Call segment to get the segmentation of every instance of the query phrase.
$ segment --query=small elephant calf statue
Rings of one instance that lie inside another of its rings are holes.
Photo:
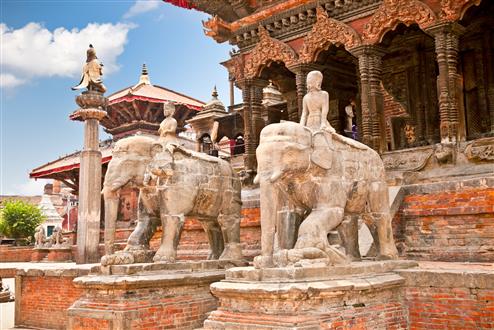
[[[257,149],[258,173],[255,180],[260,183],[261,217],[261,256],[255,257],[254,264],[258,268],[320,262],[331,264],[345,263],[350,260],[347,256],[329,244],[328,233],[338,228],[348,256],[354,259],[359,259],[357,222],[360,216],[368,225],[381,258],[397,258],[397,251],[394,243],[388,201],[388,189],[384,175],[384,168],[381,158],[375,151],[360,143],[337,134],[321,130],[314,130],[295,122],[284,122],[267,126],[261,131],[260,144]]]
[[[209,259],[221,259],[240,260],[242,256],[240,241],[241,184],[230,164],[222,159],[194,152],[173,144],[163,145],[153,138],[142,136],[135,136],[119,140],[114,147],[112,160],[110,161],[104,182],[103,192],[105,203],[105,246],[106,254],[101,260],[102,265],[145,262],[150,253],[149,242],[157,227],[161,224],[163,231],[161,244],[154,257],[154,261],[174,262],[176,260],[177,248],[186,215],[197,218],[201,223],[206,231],[210,247]],[[116,220],[119,202],[119,189],[128,185],[139,188],[138,211],[138,224],[128,239],[127,245],[123,252],[113,253]]]

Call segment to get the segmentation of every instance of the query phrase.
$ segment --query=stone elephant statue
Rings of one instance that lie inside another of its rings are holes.
[[[397,258],[398,253],[394,243],[388,199],[388,189],[385,179],[384,167],[380,156],[372,149],[358,142],[334,133],[319,130],[314,131],[300,124],[292,122],[284,122],[267,126],[261,131],[260,144],[257,149],[258,171],[255,181],[260,183],[261,219],[261,255],[255,258],[254,263],[257,268],[319,262],[330,264],[346,263],[351,259],[360,259],[358,244],[358,220],[361,216],[369,228],[376,244],[380,258]],[[328,237],[329,232],[338,229],[346,254],[329,244]]]
[[[141,262],[147,261],[150,254],[149,241],[159,225],[163,228],[161,244],[153,259],[155,261],[173,262],[176,258],[177,248],[186,216],[195,217],[200,221],[206,231],[210,247],[209,259],[242,259],[240,240],[241,184],[229,163],[221,159],[187,150],[177,145],[169,144],[164,147],[152,137],[135,136],[119,140],[115,145],[105,178],[102,191],[105,203],[105,255],[102,259],[102,265]],[[116,220],[118,210],[120,189],[128,185],[139,187],[138,208],[138,221],[136,227],[129,237],[124,251],[113,253]]]

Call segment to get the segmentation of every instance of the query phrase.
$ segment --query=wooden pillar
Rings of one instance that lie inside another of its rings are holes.
[[[260,79],[255,78],[251,79],[244,79],[236,83],[242,88],[243,102],[243,110],[242,110],[244,122],[244,139],[245,143],[244,164],[245,170],[249,176],[253,176],[257,170],[257,164],[255,151],[259,143],[259,136],[261,131],[265,124],[262,118],[262,108],[263,88],[267,85],[267,81]]]
[[[234,81],[235,81],[234,77],[229,77],[229,89],[230,105],[232,108],[235,104],[234,95]]]
[[[461,92],[460,77],[457,71],[458,59],[459,36],[463,33],[464,28],[458,24],[449,22],[439,24],[427,29],[427,32],[433,36],[435,41],[436,59],[438,64],[439,74],[437,80],[437,87],[439,107],[440,127],[441,143],[447,143],[454,142],[465,139],[466,133],[464,129],[460,132],[459,127],[465,127],[463,116],[459,115]]]
[[[382,64],[381,57],[385,54],[383,49],[377,46],[366,45],[352,49],[351,53],[358,58],[359,66],[361,94],[362,124],[361,132],[362,142],[368,145],[380,153],[387,150],[386,134],[384,112],[384,103],[381,84]]]

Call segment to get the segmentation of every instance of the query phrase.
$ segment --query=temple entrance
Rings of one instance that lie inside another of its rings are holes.
[[[295,74],[288,69],[283,62],[271,62],[262,69],[259,78],[270,82],[267,89],[271,88],[280,92],[280,102],[263,102],[264,106],[262,116],[266,125],[273,123],[277,123],[283,120],[287,120],[298,121],[298,110]],[[266,101],[266,92],[263,98]]]
[[[438,70],[435,57],[435,48],[434,39],[425,33],[415,24],[408,27],[401,24],[395,30],[386,33],[380,45],[388,52],[382,59],[382,79],[384,90],[384,112],[385,112],[388,148],[394,150],[432,144],[440,141],[438,104],[437,103],[437,82]]]
[[[494,62],[493,58],[494,52],[494,4],[490,1],[484,1],[478,6],[474,6],[468,9],[460,22],[466,29],[460,40],[460,59],[459,72],[463,77],[462,81],[463,99],[462,103],[464,107],[464,111],[466,138],[469,140],[492,135],[494,134]]]
[[[315,61],[316,67],[319,67],[324,77],[322,89],[328,92],[330,101],[328,117],[329,122],[336,130],[340,134],[356,138],[358,127],[361,127],[361,113],[359,91],[359,81],[357,69],[357,59],[348,52],[341,46],[332,45],[319,53]],[[355,135],[351,132],[355,129]]]

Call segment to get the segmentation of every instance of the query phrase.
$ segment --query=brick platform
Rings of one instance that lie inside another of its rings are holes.
[[[74,286],[73,281],[76,277],[89,274],[89,267],[84,268],[73,266],[64,268],[52,269],[38,269],[18,270],[16,275],[15,302],[15,323],[16,327],[30,327],[52,329],[66,329],[67,323],[67,309],[82,295],[82,290]]]
[[[418,268],[396,271],[399,275],[405,279],[405,301],[408,312],[410,329],[460,329],[464,330],[471,329],[494,329],[494,268],[492,264],[488,265],[435,263],[429,263]]]
[[[111,266],[111,270],[105,269],[109,273],[122,275],[91,275],[78,278],[74,281],[76,287],[85,293],[70,307],[68,329],[193,329],[201,326],[209,313],[217,307],[217,301],[212,295],[209,289],[210,284],[224,278],[225,270],[218,268],[220,263],[213,261],[192,263],[127,265],[123,266]]]
[[[409,259],[434,261],[473,262],[492,262],[494,258],[494,178],[484,178],[467,180],[409,186],[405,187],[406,191],[403,203],[393,221],[394,228],[397,245],[402,255]]]
[[[408,318],[404,295],[402,287],[405,281],[401,276],[387,271],[402,267],[410,267],[416,264],[412,262],[388,261],[390,262],[376,262],[354,263],[348,266],[329,267],[317,267],[257,270],[252,267],[236,268],[227,271],[226,280],[211,284],[212,293],[219,298],[220,307],[210,315],[204,324],[204,329],[355,329],[407,329]]]

